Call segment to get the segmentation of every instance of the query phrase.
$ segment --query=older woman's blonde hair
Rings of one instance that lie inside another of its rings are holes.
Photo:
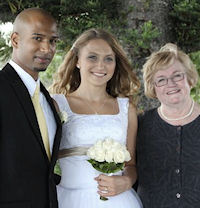
[[[198,74],[195,66],[192,62],[188,55],[186,54],[182,51],[178,49],[176,45],[171,43],[168,43],[162,47],[159,51],[152,53],[150,57],[147,60],[143,67],[143,73],[144,87],[145,95],[151,98],[156,98],[155,88],[154,81],[154,76],[159,70],[163,70],[173,64],[175,60],[178,60],[183,66],[184,67],[188,82],[191,87],[195,86],[198,80]]]
[[[130,102],[134,103],[134,98],[137,92],[140,85],[139,81],[132,69],[132,68],[124,51],[119,43],[113,35],[106,31],[102,29],[94,29],[92,28],[82,33],[77,39],[74,43],[71,49],[67,53],[63,62],[60,66],[57,73],[54,77],[53,83],[49,90],[53,93],[61,93],[66,95],[73,92],[79,87],[81,80],[79,69],[77,67],[77,63],[80,49],[86,45],[90,40],[101,39],[107,42],[112,49],[115,54],[116,60],[116,65],[114,74],[112,78],[108,81],[106,90],[108,94],[114,97],[121,96],[128,97],[130,98]]]

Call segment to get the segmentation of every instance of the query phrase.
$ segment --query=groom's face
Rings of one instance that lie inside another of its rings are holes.
[[[45,71],[48,66],[52,60],[56,50],[56,42],[58,38],[57,31],[56,22],[51,19],[45,16],[37,14],[32,14],[31,18],[27,21],[24,21],[22,26],[20,26],[21,30],[15,34],[16,38],[17,44],[15,48],[15,53],[16,63],[21,66],[24,70],[30,74],[35,77],[41,71]]]

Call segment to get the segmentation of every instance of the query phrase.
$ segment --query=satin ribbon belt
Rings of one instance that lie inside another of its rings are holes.
[[[61,158],[72,156],[79,156],[86,155],[87,151],[89,148],[90,147],[76,147],[72,148],[59,150],[58,156],[59,160]]]

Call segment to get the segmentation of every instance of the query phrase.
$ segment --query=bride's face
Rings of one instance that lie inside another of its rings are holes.
[[[77,66],[80,70],[81,79],[81,83],[89,83],[91,84],[100,86],[101,85],[105,85],[106,87],[107,82],[111,79],[114,73],[116,64],[115,55],[112,49],[107,42],[101,39],[93,39],[95,40],[90,40],[85,46],[80,49],[79,54]]]

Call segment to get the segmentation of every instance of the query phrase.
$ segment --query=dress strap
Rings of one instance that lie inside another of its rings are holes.
[[[59,150],[58,156],[59,160],[61,158],[72,156],[79,156],[86,155],[87,151],[89,148],[90,147],[76,147],[72,148]]]
[[[127,98],[121,98],[119,97],[117,98],[119,107],[120,114],[124,114],[127,115],[128,111],[129,103],[129,99]]]
[[[72,113],[72,112],[69,105],[68,101],[64,94],[56,94],[52,95],[52,96],[55,100],[57,103],[59,107],[59,110],[62,111],[66,111],[69,117]]]

